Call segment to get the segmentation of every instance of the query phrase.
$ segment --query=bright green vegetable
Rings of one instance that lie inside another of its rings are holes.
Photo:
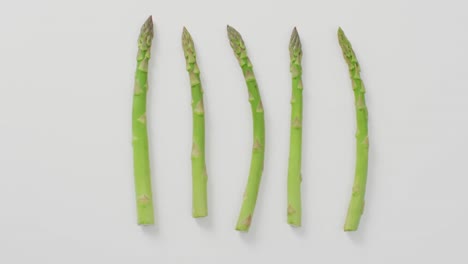
[[[360,67],[355,54],[350,43],[341,28],[338,29],[338,35],[339,43],[342,49],[344,57],[349,67],[349,71],[352,82],[352,87],[354,92],[357,124],[356,141],[356,161],[355,176],[350,203],[348,209],[347,217],[344,227],[344,231],[356,231],[359,225],[360,219],[364,209],[366,187],[368,167],[368,153],[369,149],[368,128],[368,113],[365,101],[365,88],[360,76]]]
[[[303,89],[302,80],[302,68],[301,64],[302,54],[302,49],[300,39],[296,28],[294,28],[291,37],[289,49],[290,53],[290,69],[292,76],[292,88],[291,111],[290,149],[289,156],[288,179],[288,205],[287,212],[289,224],[297,227],[301,226],[301,217],[302,213],[301,202],[301,183],[302,179],[301,170],[302,142],[302,120],[303,104],[302,93]]]
[[[191,156],[192,160],[192,213],[193,217],[202,217],[207,216],[207,177],[205,161],[205,124],[203,98],[203,92],[200,79],[200,72],[196,60],[196,54],[194,44],[191,36],[184,26],[182,37],[182,44],[186,62],[186,68],[189,74],[191,87],[192,99],[193,123],[193,143]]]
[[[133,143],[134,161],[134,176],[136,193],[138,224],[143,225],[149,225],[154,224],[153,202],[151,186],[150,163],[149,158],[147,129],[146,120],[146,101],[148,86],[147,82],[148,68],[148,64],[150,57],[150,53],[153,36],[153,24],[151,15],[142,26],[138,42],[138,46],[137,67],[135,77],[132,120]]]
[[[227,29],[229,40],[234,53],[238,60],[243,72],[248,89],[253,119],[253,145],[251,163],[247,186],[244,195],[243,203],[241,209],[236,227],[236,230],[243,231],[248,231],[250,227],[255,207],[262,175],[264,163],[265,131],[264,111],[259,91],[253,70],[253,66],[248,58],[244,42],[240,34],[233,28],[228,25]]]

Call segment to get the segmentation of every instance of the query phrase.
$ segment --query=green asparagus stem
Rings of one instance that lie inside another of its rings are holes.
[[[261,179],[263,170],[264,162],[265,132],[264,110],[261,100],[260,94],[254,74],[252,65],[247,55],[247,54],[244,42],[240,34],[233,28],[228,25],[227,30],[230,44],[238,60],[243,72],[247,84],[253,119],[253,145],[250,171],[242,205],[238,220],[235,230],[247,232],[250,227],[255,207]]]
[[[292,76],[292,88],[291,111],[290,149],[289,156],[288,181],[288,206],[287,211],[288,219],[288,223],[293,226],[300,227],[302,211],[301,206],[301,183],[302,179],[301,172],[302,136],[302,114],[303,110],[302,101],[302,92],[303,88],[302,81],[302,68],[301,64],[302,54],[302,49],[300,39],[296,28],[294,28],[291,37],[289,49],[290,53],[290,69]]]
[[[193,119],[193,141],[191,157],[192,159],[192,214],[194,218],[207,216],[207,177],[205,161],[205,124],[203,98],[203,92],[200,79],[200,72],[196,60],[196,54],[194,44],[191,36],[184,26],[182,37],[182,44],[186,62],[186,68],[189,74],[191,87]]]
[[[366,185],[367,180],[368,162],[369,139],[368,138],[368,113],[365,101],[365,88],[360,76],[360,67],[355,54],[350,43],[340,27],[338,30],[338,35],[339,43],[342,49],[344,57],[349,67],[349,71],[352,83],[352,87],[354,92],[356,112],[357,127],[356,138],[356,161],[355,176],[350,203],[348,209],[347,217],[344,227],[344,231],[356,231],[359,225],[360,219],[364,209]]]
[[[139,225],[149,225],[154,224],[154,219],[151,183],[150,166],[148,146],[148,140],[146,120],[146,101],[148,86],[147,82],[148,68],[148,64],[150,57],[150,53],[153,36],[153,24],[151,15],[142,26],[138,42],[138,46],[137,67],[135,77],[132,120],[133,143],[134,161],[134,175],[136,194],[138,222]]]

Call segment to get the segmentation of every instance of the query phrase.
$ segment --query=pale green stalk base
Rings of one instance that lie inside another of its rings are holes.
[[[152,17],[150,16],[141,28],[141,32],[138,41],[138,45],[137,68],[135,76],[135,80],[133,102],[132,125],[133,139],[134,165],[134,177],[136,194],[138,225],[150,225],[154,224],[153,200],[152,196],[150,168],[146,119],[146,101],[148,86],[147,82],[148,66],[153,35],[153,28]]]
[[[355,177],[352,192],[352,194],[344,227],[344,231],[355,231],[359,228],[360,219],[364,209],[367,178],[368,164],[369,138],[368,140],[368,113],[365,101],[365,88],[360,76],[360,67],[355,54],[350,43],[341,28],[339,28],[338,33],[339,42],[343,52],[344,57],[349,67],[349,71],[352,82],[355,100],[357,126],[356,139],[356,160]]]
[[[193,141],[191,157],[192,161],[192,213],[193,217],[204,217],[208,215],[207,202],[207,175],[205,161],[205,120],[204,115],[203,92],[200,79],[200,72],[196,60],[196,54],[193,40],[184,26],[182,37],[182,42],[186,63],[186,68],[189,74],[191,87],[192,99],[193,125]]]
[[[252,65],[247,55],[244,42],[240,34],[233,28],[228,25],[227,30],[231,46],[241,67],[247,84],[253,119],[253,145],[250,171],[242,205],[235,230],[247,232],[250,227],[255,207],[262,175],[264,163],[265,131],[264,109],[261,100],[260,94],[254,74]]]
[[[302,179],[301,170],[302,144],[302,113],[303,108],[302,101],[303,101],[302,96],[303,87],[302,82],[302,68],[301,64],[302,54],[302,49],[300,39],[296,28],[294,28],[291,38],[289,47],[290,53],[290,69],[292,76],[292,88],[291,111],[290,149],[289,154],[288,181],[288,199],[287,218],[289,224],[296,227],[300,227],[302,218],[301,197],[301,183]]]

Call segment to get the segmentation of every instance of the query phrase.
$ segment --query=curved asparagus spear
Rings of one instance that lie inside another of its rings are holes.
[[[288,205],[287,212],[289,224],[297,227],[301,226],[301,217],[302,213],[301,204],[301,165],[302,143],[302,100],[302,92],[303,88],[302,81],[302,68],[301,64],[302,54],[302,49],[300,39],[296,28],[294,28],[291,37],[289,49],[290,53],[290,69],[292,76],[292,88],[291,111],[290,149],[289,156],[288,181]]]
[[[146,98],[148,86],[147,82],[148,66],[153,35],[153,26],[151,15],[142,26],[138,42],[138,46],[137,67],[135,77],[132,120],[133,143],[134,161],[134,176],[136,193],[138,224],[143,225],[149,225],[154,224],[153,204],[152,197],[150,169],[149,153],[148,148],[148,139],[146,121]]]
[[[344,227],[344,231],[356,231],[359,225],[360,219],[364,209],[366,185],[367,179],[369,142],[368,135],[368,113],[365,101],[365,88],[360,76],[360,67],[355,54],[350,43],[340,27],[338,30],[338,35],[339,43],[342,49],[344,57],[349,67],[349,71],[352,82],[352,87],[354,92],[356,112],[357,127],[356,138],[356,161],[355,176],[350,203],[348,209],[347,217]]]
[[[191,87],[192,99],[193,123],[193,141],[191,157],[192,159],[192,214],[194,218],[207,216],[207,177],[205,161],[205,124],[203,100],[203,92],[200,79],[200,74],[196,59],[196,54],[194,44],[190,34],[184,26],[182,37],[182,44],[186,62],[186,68],[189,74]]]
[[[240,34],[233,28],[228,25],[227,30],[230,44],[238,60],[243,72],[247,84],[253,119],[253,145],[250,171],[246,188],[243,202],[236,227],[236,230],[243,231],[248,231],[250,226],[256,203],[260,183],[263,170],[264,160],[265,134],[265,129],[264,112],[258,87],[254,74],[252,65],[247,55],[244,42]]]

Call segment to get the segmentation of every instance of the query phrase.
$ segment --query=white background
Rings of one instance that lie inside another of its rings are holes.
[[[466,240],[468,233],[468,21],[466,1],[305,1],[258,1],[246,0],[224,1],[157,1],[34,1],[2,1],[0,9],[0,263],[348,263],[467,263]],[[151,229],[136,226],[131,145],[131,103],[139,27],[151,13],[155,23],[155,36],[151,65],[148,120],[150,128],[152,177],[157,225]],[[263,98],[267,125],[266,164],[251,232],[240,235],[234,228],[248,173],[250,158],[252,124],[245,83],[226,36],[226,24],[232,25],[244,36]],[[354,102],[347,69],[335,36],[338,26],[342,26],[354,47],[362,67],[362,76],[367,88],[371,148],[366,209],[358,233],[348,234],[342,230],[354,176],[355,142]],[[190,91],[180,40],[183,25],[188,27],[196,44],[205,92],[207,127],[207,161],[209,177],[209,218],[201,220],[191,219],[191,122]],[[286,186],[290,109],[289,36],[294,25],[298,27],[304,50],[303,228],[293,229],[286,224]]]

